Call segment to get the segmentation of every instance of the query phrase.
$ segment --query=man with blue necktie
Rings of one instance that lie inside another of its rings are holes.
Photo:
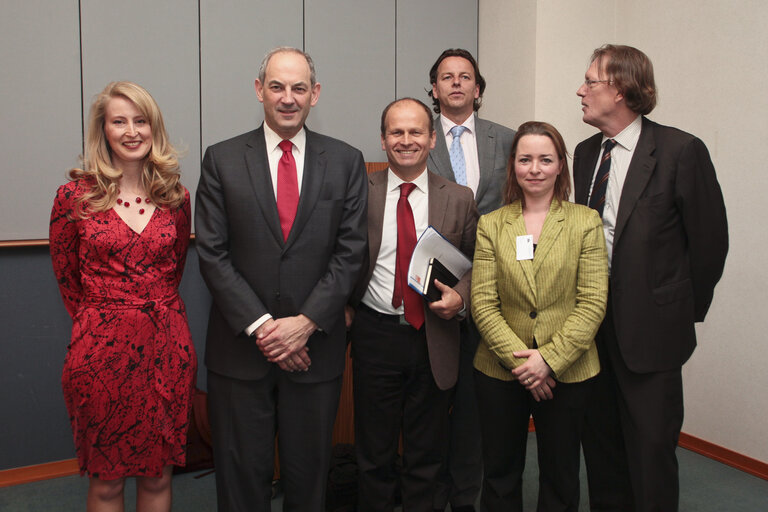
[[[473,56],[465,49],[447,49],[439,57],[429,72],[432,89],[429,94],[433,102],[435,112],[436,144],[428,159],[429,169],[449,180],[468,187],[473,191],[480,215],[488,213],[502,206],[502,193],[506,179],[506,170],[515,131],[506,127],[478,117],[476,113],[481,105],[486,83]],[[480,338],[470,318],[462,323],[459,378],[454,392],[450,421],[450,446],[446,469],[442,476],[443,489],[435,503],[435,510],[444,510],[448,502],[454,512],[474,511],[474,506],[480,491],[482,468],[479,423],[473,383],[473,359]]]

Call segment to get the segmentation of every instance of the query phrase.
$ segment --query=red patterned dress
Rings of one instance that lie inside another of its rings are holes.
[[[85,189],[79,180],[59,187],[52,212],[50,226],[50,249],[55,273],[66,308],[73,319],[71,342],[64,362],[62,386],[71,423],[81,472],[105,480],[131,476],[160,476],[163,468],[170,464],[183,465],[189,414],[196,375],[197,361],[183,302],[178,294],[190,233],[190,204],[188,191],[180,208],[155,209],[149,222],[141,233],[135,232],[112,210],[90,214],[87,219],[75,219],[75,200]]]

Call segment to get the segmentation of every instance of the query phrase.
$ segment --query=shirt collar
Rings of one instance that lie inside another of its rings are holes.
[[[457,125],[442,114],[439,117],[444,132],[446,136],[450,134],[450,129]],[[474,134],[475,132],[475,115],[473,112],[460,126],[466,127],[468,132]]]
[[[612,139],[616,141],[619,145],[628,151],[632,152],[638,141],[642,127],[642,116],[638,115],[632,123],[631,123]],[[602,143],[603,143],[610,138],[603,136]]]
[[[269,153],[275,150],[283,139],[264,122],[263,125],[267,150]],[[306,143],[306,130],[302,127],[298,133],[293,138],[289,139],[294,145],[300,154],[304,154]]]
[[[388,167],[388,191],[390,192],[398,189],[401,184],[406,182],[400,178]],[[427,192],[428,182],[428,174],[426,166],[424,170],[416,179],[412,181],[416,186],[417,189],[425,193]]]

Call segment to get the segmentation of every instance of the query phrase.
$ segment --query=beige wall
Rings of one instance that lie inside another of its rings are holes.
[[[768,328],[768,264],[768,229],[757,215],[768,191],[768,96],[763,85],[768,82],[768,4],[759,0],[714,1],[650,0],[639,2],[628,0],[483,0],[480,4],[479,27],[479,61],[489,83],[481,115],[513,127],[529,119],[549,121],[560,129],[570,149],[595,131],[583,123],[575,91],[581,83],[592,49],[606,42],[628,44],[644,50],[654,63],[660,101],[650,118],[696,134],[707,144],[718,172],[728,211],[731,247],[725,271],[706,322],[698,326],[699,347],[684,368],[686,418],[682,431],[768,463],[768,446],[764,433],[768,428],[768,349],[763,342]]]

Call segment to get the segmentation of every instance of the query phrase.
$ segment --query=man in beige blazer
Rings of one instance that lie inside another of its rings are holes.
[[[437,477],[445,460],[448,428],[448,391],[457,380],[459,357],[459,319],[466,315],[469,307],[470,273],[465,274],[453,288],[437,283],[443,297],[429,304],[402,283],[397,286],[399,248],[409,221],[415,240],[430,224],[471,259],[473,252],[478,213],[472,191],[426,170],[427,158],[435,143],[435,131],[428,107],[418,100],[407,98],[390,103],[383,112],[381,128],[382,147],[387,154],[390,169],[369,175],[369,259],[352,300],[356,307],[350,333],[354,366],[355,437],[359,474],[359,511],[390,511],[394,510],[398,479],[395,464],[400,433],[403,437],[403,466],[399,476],[403,507],[407,510],[431,510],[437,486]],[[403,209],[411,210],[412,220],[400,218]],[[402,292],[402,303],[396,299]],[[409,300],[405,293],[415,294]]]

